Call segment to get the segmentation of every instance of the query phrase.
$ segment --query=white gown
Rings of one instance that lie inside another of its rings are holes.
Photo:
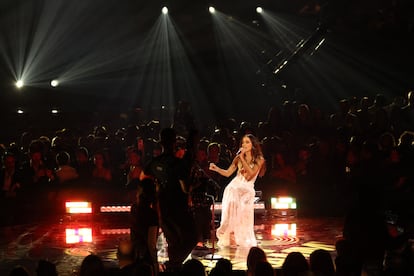
[[[251,180],[247,180],[241,173],[240,168],[236,175],[226,187],[223,194],[221,214],[221,221],[220,226],[217,230],[216,233],[218,240],[218,246],[235,246],[248,247],[257,246],[257,243],[254,232],[254,207],[255,193],[254,186],[258,173]]]

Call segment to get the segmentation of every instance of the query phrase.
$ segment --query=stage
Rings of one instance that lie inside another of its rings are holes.
[[[40,222],[1,227],[0,256],[1,260],[0,269],[0,275],[7,275],[15,265],[23,265],[33,272],[39,259],[45,259],[56,263],[59,276],[74,275],[84,257],[91,253],[99,255],[104,261],[107,267],[117,267],[116,250],[119,240],[129,236],[127,211],[118,213],[82,214],[63,215],[40,220]],[[269,261],[275,269],[280,268],[286,255],[293,251],[301,251],[307,258],[314,249],[327,249],[335,258],[335,241],[341,237],[343,218],[287,217],[271,217],[261,214],[256,216],[255,223],[255,233],[260,247],[266,252]],[[200,258],[208,271],[215,265],[216,259],[221,257],[230,259],[234,270],[245,270],[247,255],[249,248],[217,248],[216,252],[208,258]],[[168,259],[165,248],[166,244],[161,235],[159,239],[158,248],[159,261],[162,262]],[[212,247],[211,242],[207,246]]]

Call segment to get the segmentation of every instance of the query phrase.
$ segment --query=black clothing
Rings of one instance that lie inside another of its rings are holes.
[[[189,171],[189,167],[185,160],[177,158],[171,153],[164,153],[154,158],[144,169],[145,175],[154,176],[158,189],[157,199],[161,223],[161,227],[166,238],[168,245],[169,265],[171,270],[180,269],[182,263],[187,257],[196,244],[194,220],[192,215],[188,206],[188,195],[182,190],[180,181],[185,181],[188,177]]]

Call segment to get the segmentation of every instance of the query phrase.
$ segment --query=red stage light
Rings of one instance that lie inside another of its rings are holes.
[[[65,202],[66,212],[66,213],[75,214],[88,214],[92,213],[92,206],[91,202],[76,202],[68,201],[70,202]]]

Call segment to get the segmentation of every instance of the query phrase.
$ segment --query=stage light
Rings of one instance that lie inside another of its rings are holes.
[[[215,12],[215,8],[211,6],[209,8],[209,12],[212,14],[216,13]]]
[[[262,14],[263,10],[261,7],[257,7],[256,10],[256,12],[260,14],[261,12]]]
[[[56,109],[52,109],[51,112],[53,114],[57,114],[60,112]]]
[[[66,212],[72,214],[88,214],[92,213],[92,206],[91,202],[65,202]]]
[[[59,81],[55,79],[50,82],[50,83],[52,87],[57,87],[59,85]]]
[[[24,111],[22,109],[18,109],[17,112],[19,114],[24,114]]]
[[[15,84],[17,88],[22,88],[24,85],[24,81],[20,79],[21,80],[17,80]]]
[[[93,241],[92,232],[92,228],[67,228],[66,227],[65,232],[66,243],[69,244],[83,243],[84,242],[90,243]]]
[[[122,235],[126,234],[129,235],[130,233],[130,228],[116,228],[114,229],[101,229],[101,234],[104,235]]]
[[[122,206],[101,206],[100,208],[100,212],[103,213],[115,213],[130,212],[131,210],[131,206],[129,205],[126,205]]]
[[[163,7],[162,10],[163,15],[164,14],[168,14],[168,8],[167,7]]]
[[[271,232],[272,236],[281,237],[296,237],[297,235],[297,227],[296,223],[282,223],[278,224],[274,224],[272,227]]]
[[[289,217],[296,216],[297,212],[296,207],[297,209],[296,199],[292,197],[284,196],[280,196],[278,197],[272,197],[271,200],[271,208],[270,213],[272,216],[279,217]]]

